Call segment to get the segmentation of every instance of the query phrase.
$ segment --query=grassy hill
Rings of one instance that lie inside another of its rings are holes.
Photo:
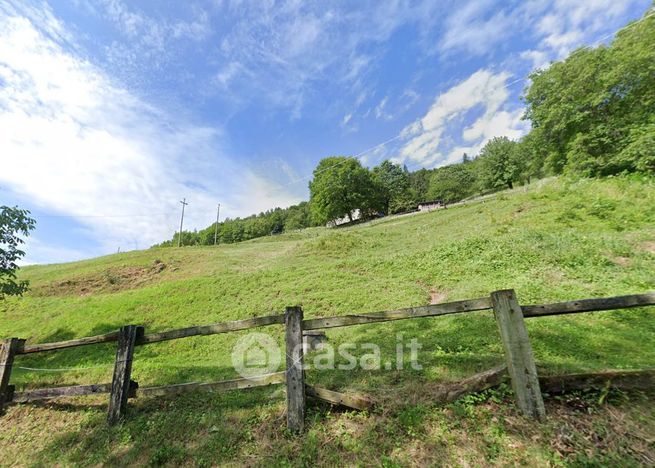
[[[302,305],[306,318],[390,309],[484,296],[497,289],[514,288],[522,304],[645,292],[655,289],[655,180],[619,177],[602,180],[548,180],[499,195],[494,199],[434,212],[383,219],[343,229],[317,228],[220,247],[161,248],[120,254],[68,264],[25,267],[20,276],[31,281],[31,291],[23,298],[0,302],[0,337],[19,336],[31,342],[48,342],[108,332],[126,324],[144,324],[146,332],[279,313],[288,305]],[[381,403],[373,414],[347,413],[320,406],[310,409],[306,435],[299,439],[285,433],[284,400],[278,387],[226,394],[195,394],[163,400],[134,399],[127,423],[111,430],[105,426],[106,396],[10,407],[0,421],[0,464],[122,464],[129,463],[170,464],[358,464],[367,465],[525,463],[647,463],[654,458],[655,407],[653,396],[611,392],[608,398],[582,394],[546,401],[550,421],[538,427],[518,415],[505,388],[444,406],[431,403],[429,389],[437,383],[455,380],[503,362],[502,349],[491,313],[481,312],[461,316],[405,321],[328,330],[330,343],[379,343],[383,358],[395,356],[396,333],[419,340],[421,370],[308,371],[308,380],[336,390],[355,390],[371,395]],[[655,307],[629,310],[536,319],[527,323],[541,373],[655,367]],[[142,386],[236,378],[229,353],[242,332],[172,341],[137,348],[132,377]],[[15,369],[11,379],[19,388],[110,382],[115,345],[109,344],[18,357],[15,365],[27,368],[71,368],[55,372]],[[262,329],[281,341],[281,326]]]

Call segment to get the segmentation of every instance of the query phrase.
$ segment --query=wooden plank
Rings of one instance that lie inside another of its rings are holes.
[[[130,381],[134,348],[137,337],[143,335],[143,327],[132,325],[122,326],[119,332],[117,350],[108,411],[108,423],[111,425],[118,423],[123,419],[127,408],[127,403],[130,387]]]
[[[48,399],[65,396],[78,396],[92,394],[97,394],[110,393],[111,389],[111,384],[108,383],[104,384],[98,384],[74,386],[36,389],[15,393],[12,403],[23,403],[32,401]]]
[[[286,376],[287,398],[287,426],[290,431],[298,433],[302,432],[304,428],[305,408],[306,401],[303,364],[303,312],[301,307],[287,307],[285,314],[286,356]]]
[[[540,376],[539,381],[543,392],[550,393],[563,393],[576,390],[603,389],[609,386],[629,390],[649,390],[655,388],[655,369],[648,369],[644,370],[618,371],[607,371],[592,373],[587,373],[547,376]]]
[[[305,388],[306,395],[315,399],[329,403],[334,405],[338,405],[361,411],[370,409],[374,406],[374,402],[369,398],[364,396],[348,393],[342,393],[326,389],[321,387],[308,385],[306,383]]]
[[[546,376],[539,376],[539,381],[541,392],[549,394],[557,394],[580,390],[588,390],[592,389],[601,390],[609,386],[626,390],[651,390],[655,388],[655,369],[647,369],[643,370],[613,370],[597,372]],[[452,402],[466,394],[478,392],[500,385],[508,377],[507,366],[503,365],[474,375],[462,381],[438,387],[434,392],[434,400],[440,403]]]
[[[102,384],[96,384],[49,388],[35,389],[15,393],[12,403],[21,403],[63,397],[67,397],[80,396],[94,394],[106,394],[111,392],[111,383],[106,383]],[[136,391],[138,384],[131,380],[128,395],[131,399],[136,396]]]
[[[497,386],[507,378],[507,365],[502,365],[473,375],[459,382],[451,384],[445,384],[438,387],[432,393],[434,401],[440,403],[449,403],[454,401],[467,394],[478,392]]]
[[[546,376],[539,376],[539,381],[541,392],[549,394],[557,394],[580,390],[588,390],[592,389],[601,390],[609,386],[626,390],[651,390],[655,388],[655,369],[647,369],[643,370],[613,370],[597,372]],[[433,393],[435,401],[441,403],[452,402],[466,394],[478,392],[500,385],[508,377],[507,366],[503,365],[474,375],[460,382],[439,386]]]
[[[545,409],[540,389],[536,367],[521,308],[512,289],[493,292],[491,296],[494,312],[503,344],[508,369],[518,406],[523,413],[530,417],[540,420],[545,419]]]
[[[5,402],[11,401],[14,387],[9,385],[14,358],[18,351],[23,345],[25,340],[17,338],[11,338],[0,341],[0,414],[2,414]]]
[[[355,314],[323,318],[309,319],[303,321],[303,329],[307,330],[340,327],[361,324],[381,322],[422,317],[430,317],[457,313],[491,309],[491,302],[489,297],[481,298],[447,303],[408,308],[365,314]]]
[[[259,387],[284,383],[286,380],[286,371],[279,372],[255,377],[213,382],[193,382],[166,386],[142,388],[137,391],[137,396],[161,396],[185,393],[195,391],[205,391],[218,392]]]
[[[528,305],[522,306],[523,314],[525,318],[534,317],[567,314],[595,311],[610,310],[655,305],[655,293],[639,294],[604,298],[586,299],[540,305]]]
[[[284,324],[284,315],[280,314],[278,315],[258,317],[249,319],[227,322],[223,322],[201,326],[196,326],[172,330],[156,333],[152,333],[145,335],[138,341],[137,345],[145,344],[175,339],[200,335],[209,335],[234,331],[276,324]]]
[[[189,327],[144,335],[135,345],[139,345],[199,335],[208,335],[233,331],[275,324],[284,324],[284,315],[280,314],[279,315],[259,317],[251,319],[217,323],[213,324]],[[25,345],[17,354],[26,354],[94,344],[117,341],[119,333],[119,330],[105,334],[58,342]]]
[[[24,354],[40,352],[67,348],[88,345],[116,341],[118,338],[118,331],[114,331],[106,334],[58,342],[25,345],[18,354]]]

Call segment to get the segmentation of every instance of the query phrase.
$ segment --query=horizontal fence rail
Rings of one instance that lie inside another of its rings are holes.
[[[521,306],[523,313],[526,318],[533,317],[568,314],[596,311],[611,310],[638,307],[646,306],[655,304],[655,293],[646,293],[644,294],[628,295],[615,297],[578,300],[541,305],[527,305]]]
[[[37,389],[20,392],[14,394],[10,401],[17,403],[22,403],[55,398],[63,396],[78,396],[94,394],[107,394],[111,392],[111,383],[106,383],[104,384],[97,384],[73,386],[49,388]]]
[[[245,378],[214,382],[194,382],[178,384],[166,386],[142,388],[137,391],[138,396],[162,396],[170,394],[179,394],[199,390],[218,391],[216,392],[258,387],[285,383],[285,379],[286,372],[283,371],[262,376],[254,376],[250,378]]]
[[[431,317],[457,313],[487,310],[491,308],[491,302],[489,297],[483,298],[423,306],[400,309],[395,310],[362,314],[337,316],[325,318],[309,319],[303,321],[303,329],[307,330],[329,328],[381,322],[414,318],[425,317]]]
[[[284,315],[273,315],[229,322],[224,322],[201,326],[196,326],[156,333],[147,334],[136,343],[139,345],[201,335],[210,335],[249,329],[258,327],[284,323]]]
[[[18,354],[25,354],[62,349],[73,347],[96,344],[117,341],[119,333],[117,330],[106,334],[70,340],[57,342],[37,344],[25,345],[23,349],[19,350]]]
[[[529,318],[649,306],[655,305],[655,292],[614,297],[586,299],[538,305],[520,305],[513,290],[495,291],[488,297],[378,312],[304,319],[301,307],[288,307],[286,313],[170,330],[146,334],[142,326],[128,325],[106,334],[50,343],[26,344],[24,339],[11,338],[0,341],[0,413],[5,403],[22,403],[53,398],[110,393],[109,420],[110,425],[124,418],[128,398],[173,395],[200,390],[214,392],[238,390],[286,383],[288,428],[296,433],[303,430],[306,397],[359,410],[370,408],[373,403],[367,396],[341,393],[306,384],[302,366],[304,341],[322,333],[316,330],[399,320],[492,310],[498,326],[506,358],[507,372],[510,376],[519,407],[525,414],[537,419],[545,417],[539,383],[542,379],[537,374],[524,318]],[[130,379],[134,347],[164,341],[202,335],[210,335],[245,330],[270,325],[284,325],[286,331],[287,371],[247,378],[212,382],[191,382],[164,386],[139,388],[137,382]],[[118,342],[112,383],[37,389],[15,392],[9,381],[15,356],[110,342]]]

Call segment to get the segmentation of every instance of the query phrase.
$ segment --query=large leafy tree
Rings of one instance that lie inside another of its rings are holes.
[[[357,208],[365,214],[375,210],[381,208],[379,193],[369,171],[363,167],[357,159],[348,157],[329,157],[321,160],[313,173],[313,180],[309,183],[310,195],[310,204],[312,215],[317,222],[324,223],[347,215],[352,221],[352,214]]]
[[[16,275],[18,268],[17,261],[23,257],[25,252],[18,247],[25,242],[20,236],[28,236],[30,232],[35,226],[35,220],[29,217],[29,211],[20,209],[16,207],[0,206],[0,299],[4,299],[5,296],[12,295],[21,295],[28,289],[28,282],[24,280],[22,281],[17,280]]]
[[[311,217],[309,209],[309,204],[306,202],[301,202],[299,205],[289,208],[289,214],[286,220],[285,226],[285,230],[289,231],[292,230],[300,229],[311,226]]]
[[[528,181],[532,178],[540,178],[546,176],[548,171],[545,163],[549,153],[547,147],[541,128],[534,128],[519,141],[516,150],[516,156],[521,162],[522,171],[521,178]]]
[[[456,164],[436,169],[432,175],[428,192],[428,198],[431,200],[442,200],[447,203],[451,203],[459,201],[474,194],[477,189],[477,180],[473,163],[466,162],[461,164]]]
[[[527,104],[526,117],[531,120],[534,130],[539,130],[542,147],[549,153],[545,163],[553,173],[572,172],[587,176],[601,176],[627,171],[655,171],[655,148],[653,144],[655,129],[655,17],[651,16],[619,32],[611,45],[574,51],[564,62],[555,63],[549,68],[530,75],[532,83],[524,98]]]
[[[409,174],[409,179],[410,189],[409,191],[415,205],[422,201],[426,201],[428,197],[428,193],[432,171],[422,168]]]
[[[373,168],[371,172],[375,183],[379,192],[380,200],[385,214],[394,213],[407,209],[408,201],[409,178],[407,170],[399,165],[385,159],[380,165]]]
[[[484,146],[479,156],[480,176],[482,187],[489,190],[497,190],[503,188],[513,188],[513,184],[518,180],[523,170],[522,161],[517,147],[517,143],[505,137],[495,137]]]

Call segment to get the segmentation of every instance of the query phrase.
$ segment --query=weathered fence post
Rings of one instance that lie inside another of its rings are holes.
[[[13,393],[13,386],[9,385],[9,384],[14,358],[20,347],[22,347],[25,341],[24,339],[14,338],[4,339],[0,344],[0,414],[2,414],[5,402],[10,401]]]
[[[138,337],[143,336],[144,328],[140,326],[130,325],[120,327],[118,338],[118,343],[109,404],[108,415],[108,423],[112,425],[117,423],[124,417],[127,406],[127,401],[133,386],[130,379],[131,374],[134,346]]]
[[[533,354],[524,320],[522,310],[517,300],[514,290],[502,290],[491,293],[491,297],[494,313],[499,329],[505,353],[508,371],[518,406],[523,413],[531,417],[541,420],[545,418],[545,409],[540,389],[536,367]]]
[[[302,328],[303,312],[301,307],[287,307],[285,313],[286,351],[286,376],[287,398],[287,426],[290,431],[298,433],[302,432],[304,428],[305,406],[306,397],[305,390],[303,364],[303,337]]]

